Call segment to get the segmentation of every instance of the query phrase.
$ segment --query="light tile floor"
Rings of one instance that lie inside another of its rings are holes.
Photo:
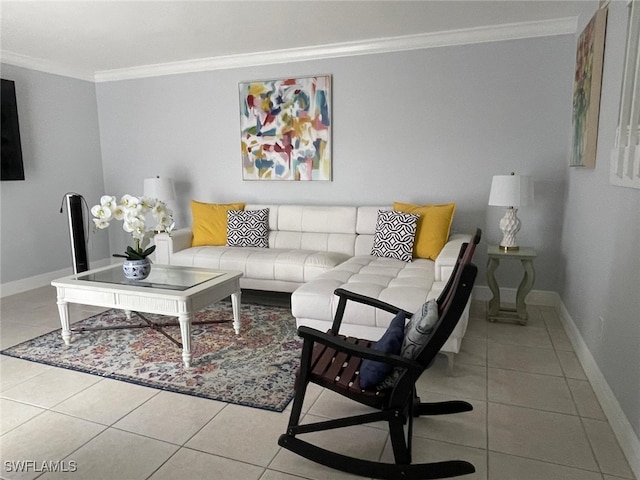
[[[276,438],[285,431],[289,411],[276,413],[171,393],[15,359],[0,355],[0,476],[4,479],[98,479],[121,480],[148,479],[239,479],[244,480],[345,479],[354,477],[314,464],[278,447]],[[476,474],[458,478],[492,480],[609,480],[634,478],[553,307],[529,306],[531,320],[527,326],[485,322],[484,303],[474,302],[469,328],[451,375],[446,374],[446,358],[439,358],[418,382],[422,400],[465,399],[474,405],[474,411],[456,415],[416,419],[414,436],[414,462],[465,459],[476,465]],[[0,329],[2,349],[59,327],[54,288],[46,287],[2,299]],[[393,461],[384,424],[374,424],[314,435],[318,445],[340,448],[346,453],[374,460]],[[309,418],[338,417],[345,413],[365,410],[328,391],[312,387],[304,409]],[[71,320],[79,320],[100,310],[72,304]],[[43,472],[43,461],[52,466],[77,472]],[[28,462],[20,470],[18,462],[36,461],[39,472]]]

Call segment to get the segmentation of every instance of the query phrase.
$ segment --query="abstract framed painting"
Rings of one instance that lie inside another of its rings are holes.
[[[602,76],[607,16],[607,8],[596,12],[579,37],[577,46],[573,96],[573,137],[569,165],[580,167],[595,168]]]
[[[332,180],[331,137],[332,120],[331,115],[331,75],[316,76],[245,82],[239,82],[239,97],[241,136],[241,149],[243,180],[298,181]]]

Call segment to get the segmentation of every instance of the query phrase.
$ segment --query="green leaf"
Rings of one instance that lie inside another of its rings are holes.
[[[129,260],[143,260],[151,253],[155,250],[155,246],[143,252],[136,249],[130,246],[127,246],[125,254],[113,254],[114,257],[126,258]]]
[[[145,257],[134,250],[128,254],[128,258],[131,260],[143,260]]]

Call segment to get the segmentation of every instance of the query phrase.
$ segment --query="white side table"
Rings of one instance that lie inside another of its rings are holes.
[[[521,247],[517,250],[513,251],[506,251],[496,246],[488,246],[487,283],[494,297],[490,300],[487,315],[487,320],[494,322],[500,320],[515,320],[522,325],[526,325],[528,319],[528,315],[526,309],[525,298],[532,288],[535,280],[535,274],[533,262],[537,255],[536,251],[532,248],[528,247]],[[515,309],[501,306],[500,295],[499,287],[495,278],[495,272],[500,263],[501,259],[511,259],[520,260],[524,271],[523,278],[517,289]]]

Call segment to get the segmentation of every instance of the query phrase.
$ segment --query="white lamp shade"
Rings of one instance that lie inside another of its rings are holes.
[[[148,178],[144,179],[144,185],[143,189],[145,197],[151,198],[155,198],[162,201],[169,201],[175,199],[175,188],[172,179],[156,177],[154,178]]]
[[[488,205],[495,206],[517,207],[529,205],[533,203],[534,194],[532,176],[510,175],[497,175],[493,177]]]

